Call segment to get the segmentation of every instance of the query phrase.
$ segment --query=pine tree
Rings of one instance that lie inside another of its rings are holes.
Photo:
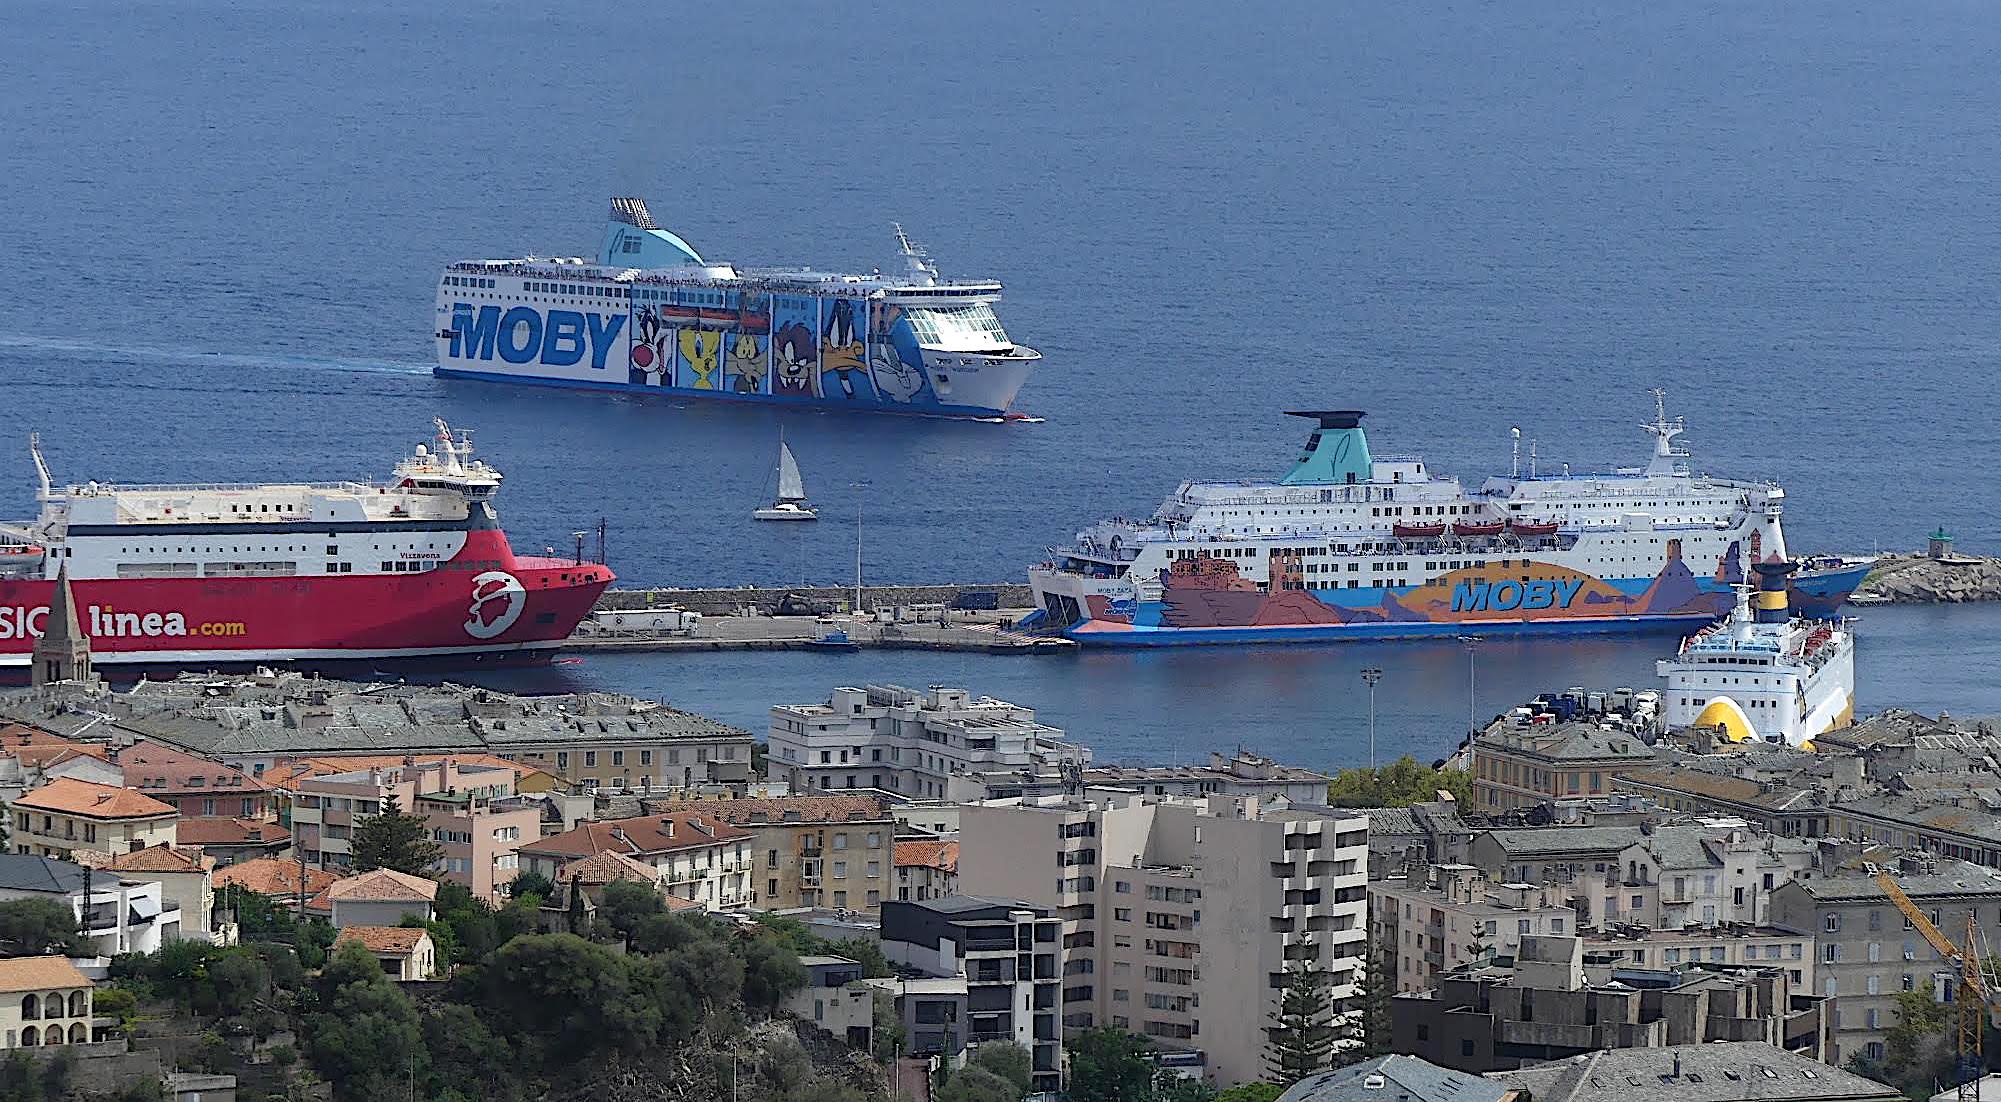
[[[1266,1058],[1273,1081],[1288,1086],[1309,1075],[1327,1068],[1341,1032],[1334,1022],[1325,973],[1311,967],[1293,972],[1281,994],[1279,1006],[1267,1028]]]
[[[1379,943],[1372,943],[1367,953],[1363,974],[1356,986],[1351,1004],[1353,1011],[1347,1020],[1344,1034],[1350,1043],[1337,1057],[1337,1063],[1345,1066],[1391,1053],[1392,1024],[1390,1002],[1394,989],[1394,968],[1389,951]]]
[[[404,814],[396,797],[392,795],[384,803],[383,814],[362,819],[355,827],[351,843],[354,868],[360,873],[381,868],[427,877],[444,855],[442,848],[431,839],[429,826],[425,819]]]

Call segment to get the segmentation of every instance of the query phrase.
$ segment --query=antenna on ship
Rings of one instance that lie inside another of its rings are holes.
[[[31,457],[38,479],[37,502],[44,502],[50,498],[52,491],[52,480],[39,445],[39,434],[31,431],[29,440]]]
[[[1531,438],[1529,452],[1529,479],[1533,481],[1536,477],[1538,441]]]
[[[1650,424],[1642,424],[1642,429],[1656,438],[1653,456],[1644,473],[1650,477],[1676,474],[1676,459],[1688,459],[1689,453],[1684,449],[1677,448],[1673,443],[1674,438],[1683,434],[1685,430],[1683,419],[1678,417],[1671,422],[1665,417],[1665,390],[1657,387],[1649,390],[1656,402],[1656,421]]]
[[[1521,431],[1519,427],[1510,427],[1511,443],[1511,479],[1518,479],[1520,471],[1520,449]]]
[[[898,243],[900,254],[904,257],[907,268],[913,277],[921,279],[924,285],[931,286],[936,284],[939,274],[935,265],[922,247],[913,243],[907,236],[899,223],[892,222],[893,230]]]

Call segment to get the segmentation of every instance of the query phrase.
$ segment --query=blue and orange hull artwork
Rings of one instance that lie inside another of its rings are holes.
[[[1676,560],[1654,578],[1604,580],[1548,563],[1532,563],[1505,576],[1477,569],[1451,572],[1414,587],[1306,588],[1271,592],[1231,577],[1209,582],[1168,575],[1157,599],[1142,599],[1126,579],[1091,579],[1045,574],[1034,579],[1044,605],[1020,625],[1026,629],[1068,621],[1060,633],[1085,646],[1123,648],[1171,646],[1312,643],[1450,637],[1462,635],[1541,637],[1571,635],[1689,632],[1727,613],[1736,597],[1727,581],[1694,576]],[[1831,619],[1868,572],[1864,564],[1801,573],[1792,579],[1792,605],[1801,615]]]

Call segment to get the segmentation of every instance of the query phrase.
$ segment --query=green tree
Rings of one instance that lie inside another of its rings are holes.
[[[1436,800],[1440,789],[1448,791],[1465,806],[1471,806],[1471,778],[1464,770],[1436,769],[1423,765],[1413,757],[1406,755],[1389,764],[1375,768],[1357,767],[1340,770],[1328,785],[1330,804],[1339,807],[1401,807]]]
[[[744,967],[742,990],[742,1000],[746,1007],[766,1017],[776,1014],[787,997],[805,986],[810,977],[794,952],[773,938],[755,937],[739,941],[739,951]]]
[[[897,1010],[895,998],[890,992],[878,988],[873,991],[873,1025],[874,1057],[880,1063],[888,1065],[902,1055],[908,1040],[907,1030]]]
[[[862,966],[864,976],[871,978],[884,978],[895,974],[878,942],[859,938],[825,941],[821,952],[854,960]]]
[[[1164,1068],[1156,1070],[1153,1086],[1153,1102],[1215,1102],[1218,1093],[1215,1087],[1202,1078],[1185,1075],[1173,1070]]]
[[[556,886],[548,877],[538,872],[525,871],[518,874],[508,885],[507,893],[511,899],[528,895],[532,895],[544,900],[551,898],[555,895]]]
[[[427,820],[404,814],[396,797],[392,796],[385,800],[382,814],[364,818],[354,827],[351,842],[353,865],[358,873],[380,868],[426,877],[443,857],[443,848],[432,840]]]
[[[1356,1011],[1348,1023],[1347,1035],[1351,1043],[1335,1055],[1337,1062],[1344,1066],[1391,1053],[1392,1027],[1390,999],[1394,989],[1394,964],[1389,949],[1381,942],[1372,942],[1367,951],[1363,974],[1356,986],[1352,1004]]]
[[[464,991],[490,1029],[510,1041],[532,1067],[565,1068],[608,1047],[635,1054],[651,1046],[660,1032],[662,1013],[655,1000],[656,986],[635,984],[636,966],[607,948],[569,934],[519,936],[505,945],[474,971]],[[730,977],[676,976],[679,983],[699,987],[729,983]]]
[[[1153,1091],[1153,1066],[1147,1057],[1152,1043],[1143,1036],[1116,1028],[1100,1027],[1082,1031],[1065,1042],[1071,1065],[1070,1097],[1077,1102],[1150,1102]]]
[[[977,1065],[970,1064],[952,1073],[936,1094],[937,1102],[1018,1102],[1023,1092],[1007,1079]]]
[[[970,1065],[982,1068],[1014,1085],[1016,1098],[1028,1093],[1033,1087],[1032,1055],[1028,1049],[1018,1043],[1008,1040],[987,1041],[976,1047],[970,1058]]]
[[[579,877],[573,876],[568,889],[567,910],[567,932],[578,937],[588,937],[590,933],[590,920],[587,912],[585,898]]]
[[[1273,1081],[1288,1086],[1311,1074],[1327,1068],[1339,1036],[1323,972],[1309,968],[1292,972],[1281,994],[1280,1003],[1267,1028],[1266,1059]]]
[[[465,1097],[494,1102],[523,1098],[526,1089],[512,1044],[489,1029],[472,1007],[450,1002],[424,1018],[422,1025],[423,1044],[431,1059],[430,1097],[443,1097],[445,1090],[455,1090]]]
[[[601,935],[612,937],[629,946],[636,928],[645,918],[666,913],[665,902],[656,886],[632,881],[619,880],[606,884],[600,895],[597,916],[597,928]]]
[[[1942,1085],[1951,1085],[1956,1058],[1956,1009],[1950,1004],[1937,1001],[1929,991],[1900,992],[1896,997],[1896,1022],[1885,1034],[1885,1049],[1875,1077],[1896,1085],[1914,1098],[1927,1098]]]
[[[1274,1102],[1283,1093],[1285,1088],[1273,1083],[1259,1081],[1240,1084],[1223,1090],[1218,1093],[1215,1102]]]
[[[407,1097],[414,1083],[429,1071],[417,1010],[400,988],[385,975],[377,958],[357,942],[346,942],[337,948],[319,980],[314,1010],[305,1016],[301,1037],[308,1045],[310,1059],[318,1073],[332,1084],[336,1102],[386,1102]]]
[[[0,902],[0,956],[27,956],[58,952],[73,956],[91,955],[82,935],[76,914],[67,903],[43,899],[19,899]]]

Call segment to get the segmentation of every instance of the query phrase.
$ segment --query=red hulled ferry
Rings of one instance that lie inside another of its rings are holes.
[[[471,456],[471,440],[438,420],[435,442],[418,446],[383,483],[122,486],[96,483],[54,488],[38,447],[33,449],[41,514],[33,524],[0,526],[0,667],[24,666],[44,628],[60,575],[70,579],[78,619],[98,666],[200,666],[285,662],[428,660],[449,664],[546,658],[565,641],[614,577],[601,563],[515,556],[492,508],[502,475]]]

